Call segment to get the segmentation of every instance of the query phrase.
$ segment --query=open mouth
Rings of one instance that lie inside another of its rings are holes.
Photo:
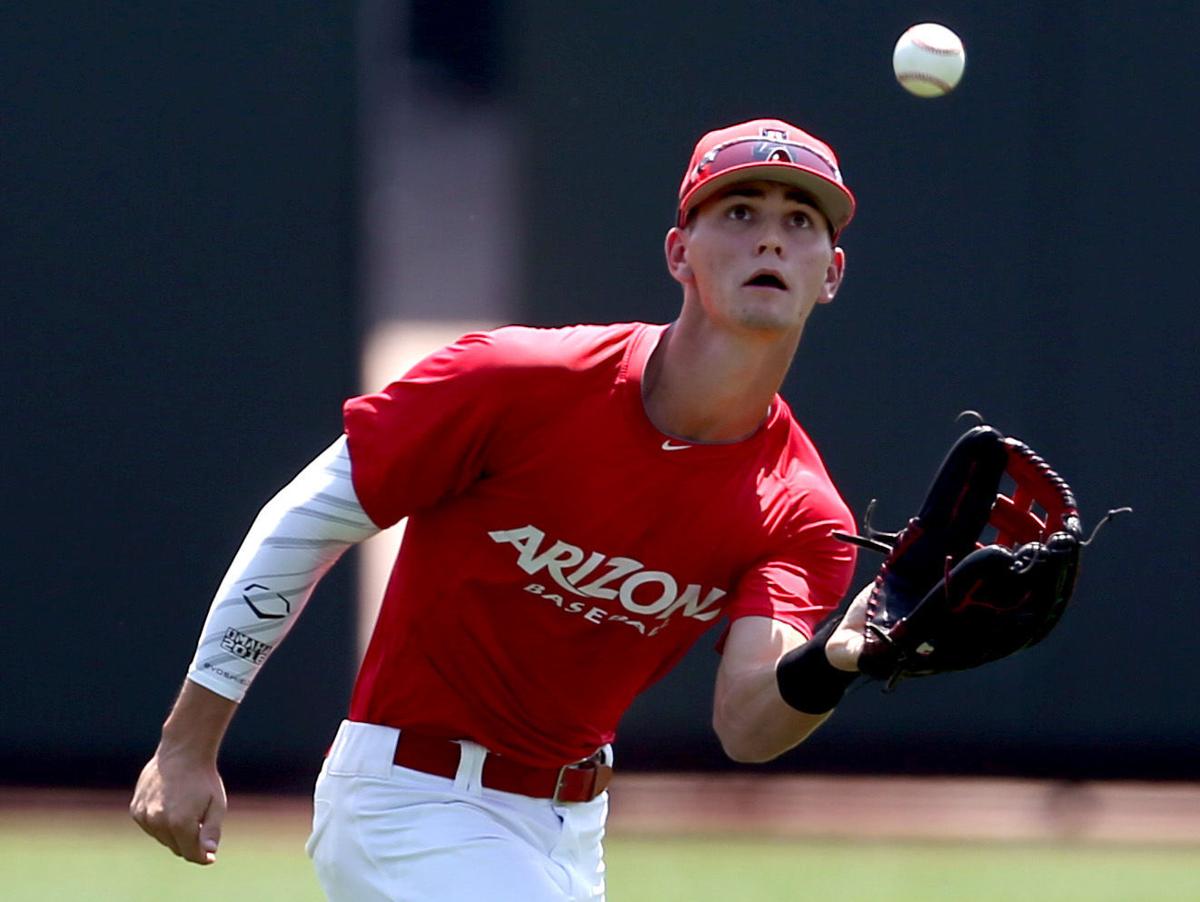
[[[786,283],[776,274],[769,272],[762,272],[756,274],[744,283],[745,286],[770,288],[778,290],[787,290]]]

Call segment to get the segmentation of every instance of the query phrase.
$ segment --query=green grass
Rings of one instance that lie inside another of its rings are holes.
[[[202,867],[186,863],[142,833],[130,819],[121,816],[103,817],[90,813],[79,816],[34,814],[27,823],[10,811],[0,821],[0,898],[6,902],[200,902],[254,900],[261,902],[321,902],[324,898],[304,851],[305,826],[302,820],[232,814],[227,822],[217,865]]]
[[[683,902],[687,900],[746,900],[750,902],[797,902],[801,900],[841,902],[1083,902],[1147,902],[1200,899],[1200,849],[1088,845],[1032,845],[973,843],[917,843],[823,842],[771,839],[657,839],[638,841],[630,839],[610,844],[608,885],[610,902]]]
[[[698,902],[709,899],[733,902],[820,902],[949,902],[1146,902],[1200,899],[1200,847],[1161,848],[1109,845],[1033,845],[965,843],[884,843],[732,838],[693,839],[623,836],[607,843],[610,902]],[[184,863],[142,835],[124,817],[40,813],[28,818],[10,811],[0,817],[0,898],[8,902],[198,902],[252,900],[256,902],[318,902],[323,898],[302,848],[306,828],[303,818],[234,813],[227,822],[219,863],[206,869]]]

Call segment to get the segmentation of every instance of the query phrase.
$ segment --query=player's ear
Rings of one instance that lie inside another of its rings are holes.
[[[845,274],[845,251],[840,247],[833,247],[831,259],[826,271],[822,287],[817,299],[818,303],[827,303],[831,302],[839,289]]]
[[[693,274],[687,256],[687,250],[688,232],[678,227],[673,227],[668,232],[665,239],[664,249],[668,270],[673,279],[681,283],[686,283],[692,280]]]

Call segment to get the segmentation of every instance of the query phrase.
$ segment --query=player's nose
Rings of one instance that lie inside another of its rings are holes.
[[[761,256],[766,255],[774,255],[778,257],[783,257],[784,244],[777,228],[773,227],[766,227],[758,238],[757,245],[757,255]]]

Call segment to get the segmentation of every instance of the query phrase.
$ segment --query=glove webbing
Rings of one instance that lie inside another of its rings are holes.
[[[1008,456],[1006,471],[1016,485],[1012,498],[998,493],[989,522],[997,531],[996,544],[1013,547],[1036,541],[1044,542],[1055,532],[1066,530],[1078,535],[1081,527],[1076,501],[1068,484],[1045,461],[1023,442],[1013,438],[1005,438],[1003,443]],[[1035,503],[1045,512],[1045,520],[1040,519],[1032,508]]]

